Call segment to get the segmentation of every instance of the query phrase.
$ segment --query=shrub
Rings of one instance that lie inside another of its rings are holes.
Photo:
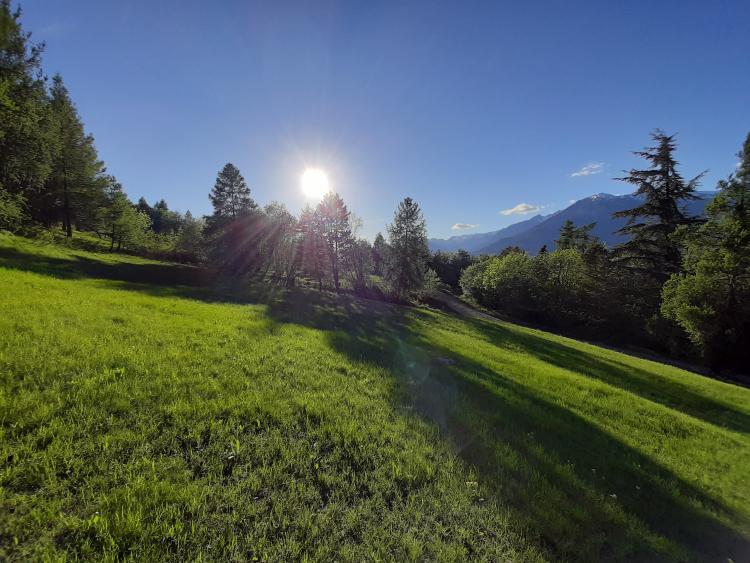
[[[16,232],[21,228],[25,219],[24,206],[25,208],[25,201],[21,195],[11,194],[0,187],[0,229]]]

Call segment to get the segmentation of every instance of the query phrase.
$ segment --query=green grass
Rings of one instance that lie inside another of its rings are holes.
[[[673,368],[527,328],[303,290],[287,291],[270,287],[216,288],[195,268],[47,244],[1,235],[0,250],[0,559],[349,560],[679,560],[744,561],[750,551],[750,391]]]

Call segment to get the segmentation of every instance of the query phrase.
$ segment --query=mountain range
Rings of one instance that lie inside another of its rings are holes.
[[[509,246],[518,246],[530,254],[536,254],[542,246],[546,245],[548,249],[553,250],[561,227],[566,220],[571,220],[578,226],[596,223],[592,233],[610,247],[614,246],[624,241],[626,238],[616,232],[625,225],[627,219],[611,217],[614,212],[632,208],[640,204],[642,200],[635,195],[616,195],[600,193],[577,201],[564,209],[548,215],[537,215],[499,230],[483,233],[460,235],[444,239],[428,239],[430,251],[439,251],[452,252],[463,249],[473,254],[495,254]],[[689,215],[702,215],[707,204],[716,192],[697,192],[698,199],[687,202],[684,206]]]

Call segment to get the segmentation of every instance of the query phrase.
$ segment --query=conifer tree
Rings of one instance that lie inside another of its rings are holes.
[[[257,205],[250,196],[250,190],[238,168],[228,162],[218,174],[214,186],[209,195],[214,208],[214,218],[222,220],[235,220],[241,215],[257,208]]]
[[[351,214],[341,197],[336,192],[328,192],[317,207],[317,218],[328,258],[335,289],[339,291],[340,287],[341,264],[353,241]]]
[[[384,272],[384,265],[387,259],[388,249],[386,241],[381,232],[378,232],[374,240],[372,247],[372,257],[373,273],[376,275],[382,276]]]
[[[582,253],[586,251],[589,246],[599,240],[590,234],[596,224],[595,222],[580,227],[576,227],[573,221],[568,219],[562,226],[560,230],[560,238],[555,241],[557,250],[573,249]]]
[[[48,183],[49,189],[56,194],[64,229],[68,237],[72,236],[73,219],[90,218],[94,210],[101,205],[107,180],[104,176],[105,169],[103,163],[99,160],[92,136],[86,134],[78,113],[59,74],[54,77],[50,95],[55,138],[59,141],[59,148],[54,160],[52,174]]]
[[[642,170],[631,169],[627,176],[618,179],[636,185],[635,195],[643,198],[643,203],[632,209],[616,212],[613,217],[628,218],[627,224],[618,232],[631,238],[616,248],[615,259],[630,269],[644,273],[655,280],[659,288],[668,276],[680,270],[681,253],[677,242],[671,238],[678,226],[696,224],[697,219],[688,215],[684,209],[684,202],[698,198],[694,193],[703,173],[686,182],[677,170],[678,163],[674,157],[676,146],[674,135],[670,136],[657,129],[652,135],[656,145],[634,153],[650,162],[650,168]]]
[[[390,254],[387,272],[387,277],[397,296],[402,297],[419,290],[424,282],[429,254],[426,231],[426,224],[420,206],[411,198],[407,197],[399,205],[394,215],[394,220],[388,227]]]
[[[702,351],[709,364],[718,369],[727,366],[738,368],[746,367],[750,361],[750,133],[739,155],[740,165],[737,171],[726,180],[719,182],[719,192],[706,208],[707,221],[694,231],[682,230],[685,246],[685,272],[673,275],[664,287],[662,309],[664,315],[676,321]]]
[[[27,207],[35,219],[48,225],[54,220],[54,201],[45,191],[45,183],[51,172],[53,154],[56,149],[56,142],[51,129],[51,111],[41,65],[41,56],[45,45],[32,43],[30,33],[24,32],[20,23],[21,8],[11,11],[9,0],[0,0],[0,100],[0,198],[21,213]]]
[[[300,266],[305,273],[317,281],[319,290],[322,290],[322,282],[325,271],[325,248],[322,236],[320,219],[319,214],[308,205],[302,211],[297,223],[297,228],[300,236],[298,240],[298,253],[300,256]]]

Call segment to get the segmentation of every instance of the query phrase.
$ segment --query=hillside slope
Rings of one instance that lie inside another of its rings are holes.
[[[626,219],[612,217],[615,212],[633,208],[641,204],[641,200],[633,195],[614,195],[602,193],[577,201],[568,207],[546,217],[544,221],[515,235],[498,239],[480,249],[478,253],[494,254],[509,246],[517,246],[534,255],[544,245],[551,249],[555,249],[555,241],[559,236],[560,229],[566,220],[571,220],[578,226],[596,223],[592,233],[610,247],[612,247],[626,240],[616,232],[626,224]],[[698,216],[703,214],[705,206],[712,196],[714,192],[698,192],[699,199],[686,202],[685,208],[688,214]]]
[[[541,215],[537,215],[533,217],[513,224],[507,227],[492,232],[471,234],[458,235],[443,239],[432,238],[428,240],[429,249],[433,252],[437,251],[454,252],[460,250],[465,250],[471,253],[477,252],[498,240],[518,235],[544,221],[545,217]]]
[[[624,238],[615,232],[625,225],[626,219],[611,217],[614,212],[635,207],[640,204],[640,200],[632,195],[615,195],[600,193],[574,202],[566,208],[546,216],[538,215],[495,231],[454,236],[446,239],[429,239],[430,250],[434,252],[438,250],[452,252],[462,249],[474,254],[496,254],[509,246],[518,246],[531,254],[536,254],[543,245],[553,250],[561,227],[566,220],[571,220],[578,226],[597,223],[592,233],[610,247],[623,242]],[[698,192],[699,199],[685,203],[685,208],[690,215],[702,215],[706,204],[713,196],[715,192]]]
[[[750,391],[670,367],[511,324],[471,319],[314,292],[251,288],[217,289],[206,285],[199,270],[152,261],[35,244],[16,237],[0,236],[0,431],[0,559],[88,558],[191,559],[294,559],[587,560],[746,560],[750,550]]]

